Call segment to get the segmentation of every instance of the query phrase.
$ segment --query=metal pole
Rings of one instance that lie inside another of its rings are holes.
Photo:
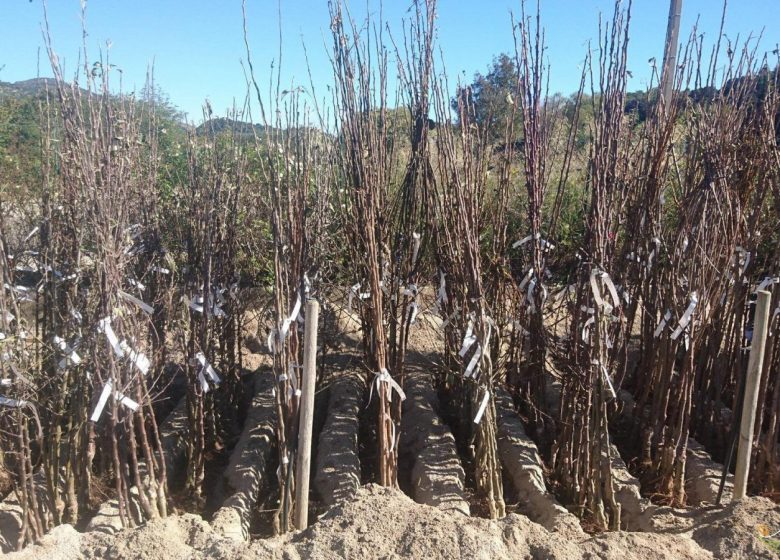
[[[769,291],[762,290],[757,292],[756,312],[746,379],[745,384],[745,392],[741,420],[739,442],[734,487],[733,500],[739,500],[745,496],[749,471],[758,396],[767,336],[771,295]]]
[[[306,529],[308,525],[308,505],[311,459],[311,450],[313,426],[315,388],[316,374],[317,332],[318,326],[319,304],[316,300],[309,300],[306,304],[304,338],[304,359],[301,391],[300,412],[296,475],[296,494],[294,523],[298,530]]]
[[[736,450],[737,441],[739,437],[739,428],[743,405],[745,390],[745,379],[743,379],[740,388],[736,403],[736,407],[732,415],[731,430],[731,434],[729,446],[723,466],[718,492],[716,500],[716,505],[720,505],[725,485],[734,457]]]

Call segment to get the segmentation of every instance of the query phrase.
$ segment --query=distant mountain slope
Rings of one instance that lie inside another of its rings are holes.
[[[254,136],[253,131],[259,136],[264,133],[265,127],[259,124],[254,124],[225,117],[216,117],[206,121],[195,128],[195,132],[197,136],[217,136],[226,131],[235,131],[239,137],[248,139]]]
[[[33,78],[30,79],[14,82],[13,83],[0,81],[0,93],[9,93],[34,94],[43,91],[47,88],[52,92],[56,87],[56,81],[52,78]]]

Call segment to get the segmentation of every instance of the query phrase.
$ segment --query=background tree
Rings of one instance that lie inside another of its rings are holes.
[[[461,100],[461,106],[468,106],[473,108],[473,121],[481,128],[489,131],[490,140],[494,142],[502,142],[508,119],[514,119],[514,129],[519,137],[522,130],[522,116],[517,112],[513,110],[514,102],[513,95],[517,88],[518,73],[515,61],[507,53],[502,53],[493,59],[487,74],[476,73],[473,81],[470,85],[458,87],[455,97],[452,101],[452,107],[456,112]]]

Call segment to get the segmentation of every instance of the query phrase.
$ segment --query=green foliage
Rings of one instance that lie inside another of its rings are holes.
[[[780,554],[780,540],[772,538],[766,537],[762,537],[761,540],[766,547],[777,554]]]
[[[486,75],[477,72],[471,85],[459,88],[452,102],[453,108],[457,112],[459,99],[464,100],[469,96],[474,108],[474,117],[477,124],[488,128],[490,137],[493,141],[503,141],[507,121],[514,116],[515,139],[522,138],[522,124],[520,112],[516,110],[514,97],[517,86],[518,74],[514,59],[504,53],[494,58]]]
[[[33,96],[23,96],[7,95],[0,98],[0,198],[24,199],[34,194],[40,181],[41,163],[41,142],[39,100]]]
[[[650,111],[651,106],[654,102],[654,96],[652,96],[645,91],[638,91],[636,92],[631,92],[626,94],[625,109],[626,113],[635,116],[637,122],[641,123],[645,121]]]

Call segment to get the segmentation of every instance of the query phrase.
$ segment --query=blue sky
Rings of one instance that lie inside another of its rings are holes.
[[[200,122],[203,99],[208,99],[216,113],[224,113],[235,101],[242,103],[246,90],[241,62],[245,57],[242,32],[241,0],[88,0],[87,15],[89,59],[96,60],[109,39],[111,61],[123,70],[124,90],[142,86],[148,65],[154,62],[156,82],[170,97],[173,103],[189,114],[191,121]],[[471,79],[476,71],[484,72],[495,54],[513,49],[509,11],[519,12],[520,0],[438,0],[438,41],[451,82]],[[608,17],[612,12],[613,0],[541,0],[542,18],[547,37],[551,90],[569,94],[576,89],[587,42],[597,36],[599,12]],[[331,71],[324,45],[329,43],[329,21],[327,0],[281,0],[283,53],[282,68],[283,82],[309,85],[303,43],[307,46],[314,82],[321,93],[331,80]],[[42,47],[42,0],[0,0],[0,81],[16,81],[36,76],[40,49],[40,75],[50,75]],[[633,73],[630,89],[644,89],[650,74],[649,58],[662,56],[668,9],[668,0],[633,0],[629,68]],[[780,40],[780,0],[729,0],[725,33],[731,38],[763,31],[762,49],[772,51]],[[277,57],[279,32],[277,0],[247,0],[251,47],[260,85],[266,84],[271,62]],[[75,71],[81,41],[79,0],[48,0],[50,22],[55,48],[70,76]],[[698,17],[700,30],[714,42],[718,31],[722,4],[719,0],[683,0],[681,39],[686,37]],[[398,31],[412,0],[384,0],[384,15],[392,30]],[[355,17],[364,17],[367,9],[378,14],[380,3],[376,0],[354,0],[350,3]]]

